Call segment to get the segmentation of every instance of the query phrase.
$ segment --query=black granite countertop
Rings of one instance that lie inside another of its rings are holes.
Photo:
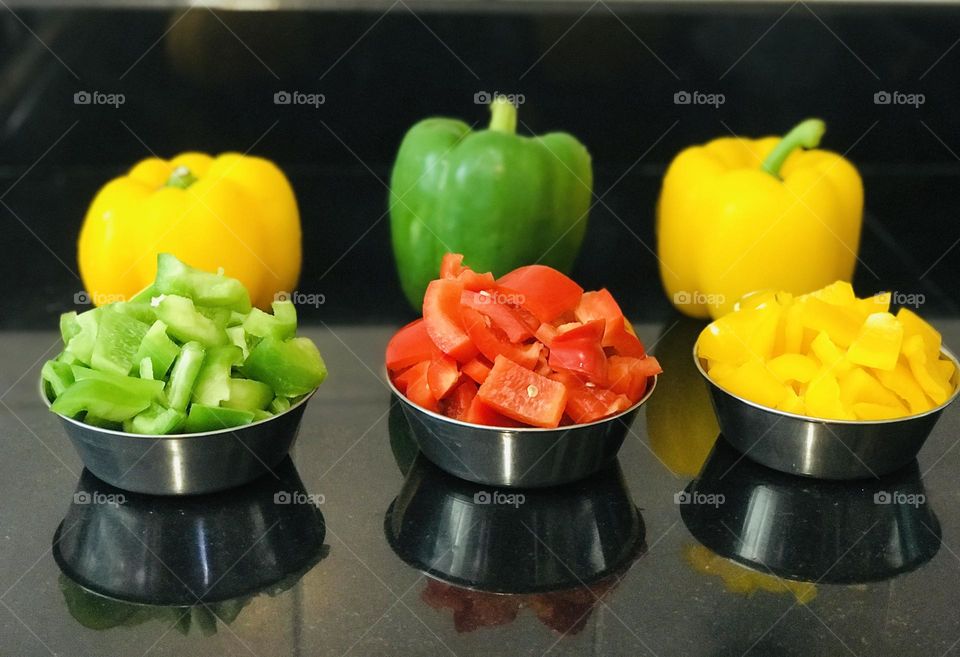
[[[26,656],[213,655],[587,655],[918,655],[949,655],[959,642],[960,519],[956,481],[960,408],[949,407],[914,464],[878,480],[831,484],[779,474],[744,459],[717,436],[705,390],[687,356],[700,324],[671,316],[663,325],[638,326],[667,371],[612,467],[580,483],[485,504],[489,489],[452,479],[419,457],[382,377],[382,349],[393,327],[330,325],[306,331],[319,343],[332,373],[307,410],[292,459],[253,484],[208,497],[152,498],[114,490],[84,472],[63,430],[37,397],[38,364],[59,346],[53,332],[0,333],[0,494],[0,654]],[[947,344],[960,344],[960,321],[938,322]],[[88,589],[137,601],[132,605],[98,596]]]

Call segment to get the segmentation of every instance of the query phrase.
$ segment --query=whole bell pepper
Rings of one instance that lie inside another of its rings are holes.
[[[671,162],[664,180],[657,209],[657,244],[662,282],[669,298],[680,311],[695,318],[718,317],[728,312],[742,295],[755,290],[775,289],[804,294],[838,280],[849,281],[854,272],[862,224],[863,186],[856,168],[839,154],[816,149],[826,128],[821,120],[811,119],[802,122],[782,138],[773,137],[751,140],[729,137],[685,149]]]
[[[428,283],[435,278],[444,252],[462,253],[477,271],[492,271],[496,277],[523,265],[541,263],[568,273],[583,240],[593,184],[591,158],[584,146],[568,133],[552,133],[531,138],[516,134],[517,109],[503,96],[495,98],[490,106],[492,117],[488,130],[474,131],[463,121],[447,118],[428,118],[414,125],[403,138],[392,173],[389,205],[393,246],[403,291],[412,305],[419,309]]]
[[[273,163],[261,158],[230,153],[214,157],[200,153],[183,153],[168,161],[150,157],[138,163],[125,175],[110,181],[98,192],[87,213],[78,241],[78,258],[81,276],[93,303],[100,305],[129,298],[155,280],[158,253],[170,253],[198,268],[215,272],[221,267],[226,275],[240,280],[249,291],[252,303],[261,308],[269,308],[276,292],[292,292],[299,276],[301,261],[301,229],[296,199],[287,178]]]

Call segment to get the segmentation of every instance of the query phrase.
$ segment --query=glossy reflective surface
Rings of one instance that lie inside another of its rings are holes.
[[[227,655],[495,656],[590,655],[681,657],[851,654],[920,657],[945,654],[959,637],[960,514],[955,503],[960,459],[960,411],[948,408],[913,465],[880,480],[830,484],[770,471],[720,444],[706,389],[689,356],[699,324],[672,320],[663,325],[637,325],[668,373],[627,434],[614,467],[573,485],[525,492],[524,504],[481,504],[476,493],[498,491],[451,478],[419,460],[401,409],[380,377],[383,348],[394,327],[334,326],[309,330],[324,354],[332,376],[308,405],[292,456],[297,473],[212,495],[174,500],[172,505],[134,496],[111,508],[108,488],[87,476],[59,422],[36,398],[36,361],[56,341],[53,333],[4,335],[0,341],[0,391],[10,388],[0,404],[0,491],[0,653],[28,657],[50,655],[37,638],[59,654],[103,657],[138,654],[184,657]],[[308,507],[271,503],[280,488],[312,497],[323,517]],[[947,345],[960,344],[960,322],[939,322]],[[107,507],[74,503],[78,484]],[[173,566],[183,583],[164,573],[146,546]],[[723,505],[684,503],[684,490],[693,502],[724,494]],[[188,588],[200,595],[208,588],[206,605],[193,604]],[[892,504],[874,503],[875,494],[889,492]],[[50,545],[60,523],[63,540]],[[165,605],[116,602],[121,598]]]

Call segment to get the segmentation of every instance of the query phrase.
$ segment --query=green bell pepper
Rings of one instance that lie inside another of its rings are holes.
[[[442,256],[447,251],[465,254],[465,263],[478,272],[492,271],[496,277],[525,264],[542,263],[568,273],[583,241],[592,194],[593,177],[590,155],[584,146],[568,133],[551,133],[541,136],[527,137],[516,135],[517,109],[502,95],[490,104],[492,119],[488,130],[474,131],[463,121],[447,118],[428,118],[414,125],[403,138],[392,172],[389,206],[393,247],[403,291],[412,305],[420,309],[427,284],[437,276]]]
[[[91,416],[112,422],[121,422],[131,418],[150,406],[151,402],[150,397],[103,380],[93,379],[78,380],[55,399],[50,408],[55,412],[70,417],[74,417],[86,410],[89,424]]]

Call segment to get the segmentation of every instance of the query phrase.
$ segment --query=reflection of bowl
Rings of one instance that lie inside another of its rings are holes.
[[[425,456],[443,470],[463,479],[493,486],[520,487],[544,487],[568,483],[595,473],[614,459],[638,410],[651,396],[656,386],[657,376],[649,377],[645,394],[637,403],[619,414],[590,423],[564,426],[553,429],[530,427],[509,428],[480,425],[453,419],[426,409],[410,401],[388,379],[390,387],[403,409],[419,447]]]
[[[288,410],[267,419],[245,425],[210,432],[156,436],[135,434],[98,427],[58,414],[66,432],[84,464],[95,476],[112,485],[125,490],[156,495],[186,495],[216,492],[244,484],[266,473],[285,457],[295,441],[306,404],[312,396],[312,391]],[[41,396],[49,408],[51,401],[41,381]]]
[[[71,505],[54,538],[53,554],[62,571],[86,589],[116,599],[154,605],[192,605],[202,602],[221,601],[255,593],[306,567],[321,556],[326,527],[321,513],[311,502],[289,458],[273,469],[278,478],[268,475],[243,488],[205,496],[179,497],[157,497],[124,492],[97,479],[86,469],[82,474]]]
[[[958,381],[960,364],[950,351],[943,347],[940,355],[954,363],[953,394],[944,403],[924,413],[890,420],[874,421],[853,421],[820,419],[795,414],[764,406],[735,395],[718,385],[707,373],[694,345],[693,358],[709,389],[721,432],[732,444],[748,457],[767,466],[784,472],[826,479],[854,479],[880,476],[897,470],[915,458],[946,407],[960,395]]]
[[[876,480],[850,482],[820,481],[788,475],[754,464],[739,453],[721,435],[700,476],[688,486],[680,514],[691,533],[698,541],[718,554],[764,572],[795,580],[832,583],[857,583],[881,580],[914,569],[931,559],[940,547],[941,526],[927,501],[916,461],[895,473]]]
[[[529,593],[567,589],[591,583],[628,565],[642,551],[645,532],[642,518],[630,498],[618,463],[584,480],[567,486],[523,491],[486,488],[449,476],[421,457],[414,464],[401,491],[386,513],[385,532],[394,551],[406,562],[421,571],[456,586],[498,593]]]

